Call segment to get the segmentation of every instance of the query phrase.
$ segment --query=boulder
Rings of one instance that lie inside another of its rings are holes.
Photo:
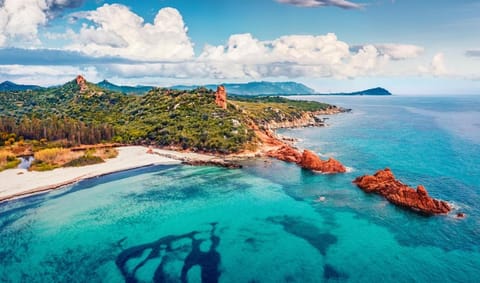
[[[451,209],[450,205],[447,202],[431,198],[426,190],[423,186],[419,185],[416,190],[402,183],[396,179],[392,171],[388,168],[378,171],[373,175],[366,175],[356,178],[353,182],[360,188],[366,192],[371,193],[376,193],[383,196],[391,203],[417,211],[428,215],[443,214],[448,213]]]

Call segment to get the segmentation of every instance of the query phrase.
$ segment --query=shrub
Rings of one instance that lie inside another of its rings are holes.
[[[62,166],[67,167],[79,167],[83,166],[96,164],[101,163],[105,162],[104,161],[103,159],[97,156],[87,155],[85,155],[73,160],[72,160]]]
[[[13,153],[5,150],[0,150],[0,171],[2,171],[6,169],[16,168],[21,161],[18,159],[16,157]]]
[[[118,156],[118,150],[114,148],[104,148],[100,149],[97,149],[93,156],[97,156],[103,159],[109,159],[114,158]]]
[[[74,159],[77,156],[72,156],[72,154],[70,150],[61,148],[49,148],[38,151],[34,155],[34,157],[36,161],[41,162],[48,164],[55,165],[61,165]]]
[[[15,155],[11,152],[4,150],[0,150],[0,165],[3,165],[10,161],[12,161],[12,159],[16,159]]]

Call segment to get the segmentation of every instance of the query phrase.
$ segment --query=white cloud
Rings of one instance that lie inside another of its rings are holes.
[[[390,56],[391,59],[396,60],[401,60],[415,58],[419,56],[424,52],[424,48],[419,46],[414,45],[400,44],[393,44],[389,43],[391,44],[379,44],[374,46],[383,54]]]
[[[359,76],[367,76],[381,73],[385,65],[392,63],[392,59],[396,60],[412,58],[422,48],[405,45],[384,44],[379,47],[372,45],[365,45],[352,51],[349,45],[345,42],[339,40],[334,33],[319,36],[297,35],[283,36],[272,41],[263,41],[256,39],[250,34],[232,35],[226,45],[216,46],[207,45],[197,61],[204,65],[203,70],[218,78],[237,78],[246,77],[256,79],[264,77],[318,77],[351,78]]]
[[[344,0],[275,0],[280,3],[289,4],[302,7],[315,7],[334,6],[339,7],[345,9],[358,9],[363,7],[363,5],[361,4],[357,4],[353,2]]]
[[[420,66],[419,69],[420,72],[427,75],[431,75],[437,77],[445,76],[450,75],[445,62],[445,57],[443,53],[439,52],[434,55],[431,62],[429,66]]]
[[[445,75],[448,73],[447,68],[445,62],[445,57],[443,53],[437,53],[433,58],[431,63],[432,73],[436,76],[440,76]]]
[[[0,65],[0,81],[9,80],[19,83],[26,84],[34,84],[44,86],[49,86],[73,80],[76,76],[80,74],[86,77],[87,80],[92,81],[100,81],[100,75],[95,67],[87,67],[81,68],[70,66],[37,66],[15,65]]]
[[[77,51],[99,60],[108,57],[110,61],[103,64],[87,63],[96,66],[95,71],[100,70],[106,78],[113,77],[138,78],[142,77],[211,79],[222,80],[245,80],[269,78],[295,78],[299,77],[318,78],[334,78],[341,79],[373,76],[377,75],[394,76],[396,67],[403,66],[403,72],[418,73],[415,67],[408,69],[409,59],[419,57],[424,50],[419,46],[403,44],[368,44],[361,46],[352,46],[338,39],[334,32],[323,35],[287,35],[271,40],[261,40],[248,33],[231,35],[225,44],[216,46],[206,45],[199,55],[195,56],[192,43],[188,36],[186,27],[182,17],[176,9],[170,8],[160,9],[152,23],[146,23],[143,18],[131,11],[128,7],[118,4],[106,4],[94,10],[72,14],[71,18],[85,20],[82,27],[75,31],[67,27],[65,34],[46,33],[44,38],[68,40],[73,42],[65,48],[71,51]],[[443,57],[437,59],[428,67],[429,71],[439,74],[445,72]],[[78,2],[82,0],[35,0],[58,4],[49,7],[52,11],[60,9],[69,3]],[[75,76],[74,72],[82,69],[65,69],[68,76]],[[111,57],[128,59],[116,64]],[[47,74],[54,75],[50,65]],[[25,73],[30,74],[27,67]],[[5,18],[0,17],[0,22]]]
[[[76,7],[83,3],[83,0],[5,0],[0,2],[0,46],[10,45],[14,42],[16,46],[31,44],[39,45],[40,42],[38,38],[38,27],[46,24],[48,20],[64,9],[69,8]]]
[[[190,59],[194,57],[193,45],[187,34],[187,30],[182,17],[176,8],[162,8],[157,14],[154,20],[153,24],[145,23],[143,18],[132,12],[128,7],[118,4],[106,4],[93,11],[77,13],[74,16],[78,18],[84,18],[90,21],[90,24],[85,24],[78,33],[73,35],[74,43],[66,48],[73,50],[80,51],[93,56],[119,56],[130,59],[149,61],[170,61]]]

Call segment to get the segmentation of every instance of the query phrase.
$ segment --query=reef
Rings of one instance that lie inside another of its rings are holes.
[[[194,231],[180,235],[171,235],[163,237],[153,242],[129,248],[121,252],[116,259],[116,264],[124,278],[126,282],[133,283],[140,282],[136,274],[139,269],[150,261],[154,261],[160,258],[161,260],[152,277],[152,282],[187,282],[187,275],[189,270],[193,267],[197,265],[201,268],[201,282],[218,282],[221,274],[220,267],[221,258],[220,253],[216,250],[220,242],[220,238],[215,235],[215,231],[217,223],[211,223],[210,236],[208,239],[199,239],[200,232]],[[168,273],[166,267],[170,261],[174,260],[182,258],[184,263],[180,274],[174,274]],[[184,245],[179,246],[178,243],[183,240],[189,240],[191,248],[187,255],[183,258],[185,247]],[[206,241],[210,241],[210,247],[206,252],[200,249],[201,244]],[[146,258],[141,260],[142,255],[148,251]],[[129,264],[129,261],[138,262],[136,265]]]

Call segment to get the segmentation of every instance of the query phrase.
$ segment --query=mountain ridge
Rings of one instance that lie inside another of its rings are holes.
[[[1,83],[0,84],[0,90],[1,92],[8,91],[22,91],[29,90],[42,89],[42,87],[37,85],[29,85],[17,84],[8,80]]]

